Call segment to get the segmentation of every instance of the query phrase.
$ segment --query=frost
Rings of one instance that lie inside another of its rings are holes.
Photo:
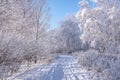
[[[88,73],[89,71],[93,77],[92,76],[91,80],[95,79],[106,80],[118,80],[120,79],[119,74],[120,76],[120,64],[119,66],[120,62],[120,55],[107,53],[102,53],[102,54],[94,50],[89,50],[85,52],[78,52],[76,56],[78,58],[79,62],[79,64],[83,66],[87,69],[88,69]]]

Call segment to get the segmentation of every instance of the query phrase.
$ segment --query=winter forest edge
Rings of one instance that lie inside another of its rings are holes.
[[[0,80],[9,80],[7,78],[18,72],[22,65],[26,65],[27,67],[26,71],[31,65],[36,64],[45,64],[49,63],[56,58],[56,56],[61,54],[64,55],[72,55],[76,59],[78,60],[78,64],[84,67],[87,71],[91,73],[92,77],[90,80],[120,80],[120,0],[91,0],[91,2],[95,5],[91,8],[88,0],[80,0],[78,4],[79,6],[79,10],[74,14],[76,15],[67,15],[58,25],[55,29],[51,29],[50,22],[51,15],[50,10],[50,8],[47,2],[47,0],[0,0]]]

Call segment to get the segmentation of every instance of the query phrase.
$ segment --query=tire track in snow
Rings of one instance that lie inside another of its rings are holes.
[[[41,70],[41,68],[30,70],[31,71],[27,73],[29,74],[25,74],[23,79],[23,77],[18,78],[20,79],[18,80],[90,80],[89,77],[90,77],[89,74],[86,73],[81,66],[78,65],[76,60],[71,56],[63,55],[59,55],[57,59],[53,62],[47,65],[45,65]]]

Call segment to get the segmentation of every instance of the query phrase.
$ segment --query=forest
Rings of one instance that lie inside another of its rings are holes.
[[[50,63],[55,59],[57,55],[70,55],[74,57],[78,60],[78,64],[82,66],[89,72],[93,75],[91,80],[120,80],[120,0],[91,0],[91,2],[95,5],[91,8],[88,0],[79,0],[79,10],[73,16],[72,14],[68,15],[62,20],[59,22],[57,27],[53,29],[51,29],[51,25],[50,20],[53,15],[51,15],[50,10],[49,3],[48,5],[47,0],[0,0],[0,80],[10,80],[8,79],[4,79],[11,76],[17,72],[18,72],[22,65],[27,65],[25,66],[29,67],[34,64],[45,64]],[[31,79],[24,79],[27,80],[33,80]],[[35,80],[40,80],[38,79],[32,79]],[[78,80],[82,80],[80,79],[75,79]],[[50,79],[45,79],[48,80]]]

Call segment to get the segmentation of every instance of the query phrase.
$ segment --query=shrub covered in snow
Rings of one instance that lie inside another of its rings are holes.
[[[88,51],[80,53],[79,52],[79,56],[77,55],[79,62],[79,64],[85,67],[89,71],[93,74],[92,79],[93,80],[120,80],[120,55],[118,54],[101,53],[97,52],[99,51],[92,50],[88,50]]]

